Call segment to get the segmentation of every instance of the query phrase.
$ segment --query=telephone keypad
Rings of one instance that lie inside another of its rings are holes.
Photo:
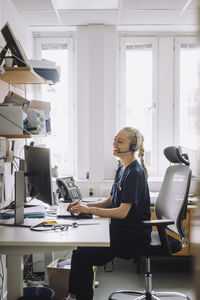
[[[79,198],[79,195],[76,189],[70,189],[70,190],[72,194],[73,198]]]

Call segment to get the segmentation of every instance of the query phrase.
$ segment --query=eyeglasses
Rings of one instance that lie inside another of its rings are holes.
[[[53,231],[58,232],[67,231],[70,227],[75,228],[79,227],[77,222],[73,222],[72,224],[46,224],[42,222],[43,223],[40,223],[36,225],[31,227],[30,229],[34,231]]]
[[[58,224],[53,226],[51,229],[55,231],[65,231],[69,229],[69,227],[76,228],[78,227],[78,224],[75,222],[71,224],[65,224],[67,225],[63,224],[65,225]]]

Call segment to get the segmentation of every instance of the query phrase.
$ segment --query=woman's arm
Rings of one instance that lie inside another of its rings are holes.
[[[86,204],[84,204],[78,201],[77,201],[70,204],[68,209],[72,214],[81,212],[84,213],[90,213],[97,216],[102,217],[114,218],[123,219],[126,217],[130,209],[132,204],[130,203],[123,203],[119,206],[121,207],[113,208],[103,208],[105,207],[92,206],[92,203]],[[103,200],[106,201],[108,201],[109,197],[107,200]]]
[[[92,207],[107,208],[111,207],[110,206],[112,196],[110,195],[107,199],[95,202],[89,203],[85,203],[79,201],[71,202],[68,206],[67,210],[70,211],[71,211],[73,206],[75,206],[80,203],[84,206],[84,203],[86,205],[85,206]]]

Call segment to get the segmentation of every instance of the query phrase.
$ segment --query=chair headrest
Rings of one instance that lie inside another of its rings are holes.
[[[189,159],[187,154],[186,153],[182,154],[178,148],[174,146],[170,146],[164,149],[164,154],[165,156],[170,162],[175,163],[182,163],[188,166],[190,165]]]

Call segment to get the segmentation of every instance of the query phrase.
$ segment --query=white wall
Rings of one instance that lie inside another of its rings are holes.
[[[112,142],[115,134],[116,116],[116,93],[117,43],[117,34],[115,26],[95,25],[79,26],[77,32],[77,39],[76,43],[77,53],[77,68],[76,72],[77,78],[77,131],[78,135],[77,140],[77,152],[78,178],[84,178],[87,171],[91,180],[100,180],[113,178],[115,171],[115,167],[116,161],[113,157],[112,152]],[[112,162],[112,164],[107,164],[107,162]]]
[[[163,174],[163,171],[169,166],[169,162],[168,162],[163,154],[163,149],[170,145],[174,145],[174,99],[174,38],[169,36],[163,37],[161,36],[159,39],[159,60],[158,64],[159,68],[158,73],[158,94],[159,104],[158,111],[159,109],[158,120],[158,133],[159,149],[158,153],[159,159],[159,167],[158,174]],[[164,56],[167,59],[163,59]]]

